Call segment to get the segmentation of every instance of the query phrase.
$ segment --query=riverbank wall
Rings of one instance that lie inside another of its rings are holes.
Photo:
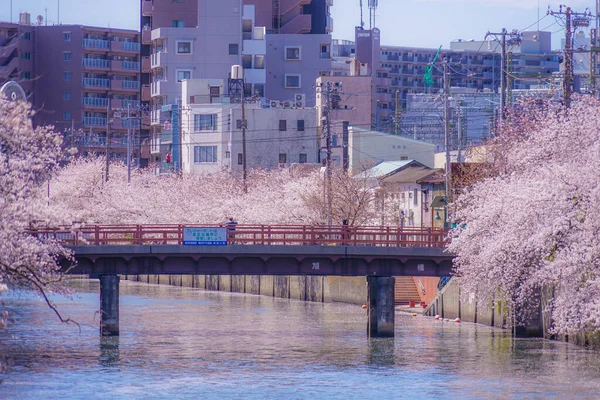
[[[209,290],[250,294],[317,302],[342,302],[352,304],[365,304],[367,299],[367,289],[365,277],[315,276],[272,276],[250,275],[123,275],[122,279],[138,282],[154,284],[160,284]]]
[[[530,319],[525,326],[514,326],[513,320],[510,309],[502,298],[494,299],[494,301],[482,302],[472,296],[466,300],[461,298],[460,278],[452,278],[438,293],[436,297],[424,311],[425,315],[433,317],[438,315],[442,318],[454,319],[459,318],[464,322],[471,322],[501,328],[513,330],[518,337],[542,337],[549,339],[570,342],[580,345],[585,345],[600,349],[600,332],[591,333],[587,332],[580,332],[574,335],[551,335],[547,333],[552,325],[552,314],[550,305],[555,293],[555,288],[547,288],[541,292],[541,302],[537,315]]]

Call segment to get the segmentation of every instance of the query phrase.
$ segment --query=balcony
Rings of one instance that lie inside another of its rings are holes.
[[[82,119],[82,123],[84,126],[91,127],[105,127],[108,120],[104,117],[83,117]]]
[[[82,100],[82,106],[85,108],[99,108],[106,109],[108,106],[108,98],[83,97]]]
[[[152,82],[151,87],[151,96],[156,96],[161,95],[161,92],[164,96],[166,88],[166,85],[168,85],[168,81],[164,80],[160,81]]]
[[[86,38],[82,39],[82,46],[86,49],[110,50],[110,43],[108,40],[100,39],[84,39]]]
[[[111,108],[114,109],[127,109],[128,104],[130,108],[139,108],[140,106],[140,102],[139,100],[119,99],[111,99]]]
[[[109,69],[110,67],[110,61],[106,59],[83,58],[82,58],[82,66],[84,69],[105,70]]]
[[[151,61],[149,56],[144,56],[143,58],[142,56],[141,68],[142,72],[150,72],[151,70]]]
[[[116,71],[139,72],[140,68],[140,63],[135,61],[122,61],[114,60],[112,61],[111,62],[111,70]]]
[[[158,51],[160,52],[153,53],[151,56],[151,68],[155,68],[163,66],[167,66],[166,65],[168,61],[168,53],[165,51]]]
[[[93,88],[102,88],[106,89],[110,88],[110,83],[109,79],[101,78],[88,78],[84,77],[83,79],[82,77],[82,84],[84,87]]]
[[[128,119],[127,120],[126,115],[122,115],[122,118],[116,118],[112,120],[111,128],[116,130],[125,129],[139,129],[140,127],[140,122],[138,117]]]
[[[141,95],[142,101],[150,101],[152,96],[151,95],[151,85],[147,84],[146,84],[142,86]]]
[[[153,2],[150,0],[143,0],[142,3],[142,14],[145,15],[149,15],[152,13],[153,9]]]
[[[142,31],[141,35],[142,43],[145,44],[151,44],[151,29],[143,28]]]
[[[152,110],[151,113],[151,124],[154,125],[159,125],[163,124],[166,120],[167,119],[165,115],[163,115],[161,110]]]
[[[120,91],[138,91],[140,88],[140,82],[136,80],[113,80],[115,79],[111,80],[110,85],[111,90]]]
[[[139,53],[140,49],[140,43],[135,42],[115,41],[111,41],[110,43],[110,47],[111,51],[118,52],[132,52]]]

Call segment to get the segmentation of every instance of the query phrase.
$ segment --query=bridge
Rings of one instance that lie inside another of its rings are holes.
[[[118,335],[118,299],[119,275],[158,274],[256,275],[313,275],[336,276],[367,276],[369,336],[394,336],[394,276],[447,276],[451,274],[453,255],[444,251],[447,232],[439,229],[425,228],[282,225],[237,225],[234,230],[221,225],[89,225],[73,229],[69,227],[53,229],[31,230],[30,233],[40,238],[54,238],[73,250],[77,264],[72,266],[64,264],[65,272],[73,274],[85,274],[93,278],[99,278],[101,283],[101,335]],[[215,241],[191,242],[185,233],[191,231],[215,231],[222,236]]]

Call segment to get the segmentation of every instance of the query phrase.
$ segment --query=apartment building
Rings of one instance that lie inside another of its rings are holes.
[[[181,111],[181,132],[182,170],[187,173],[212,172],[228,170],[241,178],[243,167],[242,104],[222,102],[225,98],[211,95],[211,88],[219,86],[219,82],[211,80],[185,80],[183,84],[183,101]],[[246,165],[248,172],[252,169],[270,169],[293,164],[317,163],[318,143],[315,111],[311,108],[285,108],[273,107],[257,99],[244,104],[247,124],[246,133]],[[221,80],[220,87],[225,83]]]
[[[142,102],[147,100],[152,110],[151,129],[153,162],[164,162],[168,149],[172,148],[174,142],[163,140],[170,135],[163,134],[164,127],[165,109],[174,110],[181,100],[181,82],[187,79],[203,79],[228,81],[232,65],[242,65],[244,70],[244,97],[257,97],[286,102],[293,102],[302,98],[302,105],[315,106],[314,82],[317,77],[330,74],[331,66],[330,50],[332,22],[329,11],[332,0],[291,0],[287,1],[257,0],[225,0],[217,2],[205,0],[183,0],[173,3],[162,0],[141,0],[142,17],[141,21],[142,37]],[[226,84],[217,95],[229,94],[229,88]],[[177,158],[179,153],[170,151],[170,157]]]
[[[391,97],[389,103],[381,106],[391,111],[380,113],[380,129],[394,130],[393,112],[396,108],[396,95],[398,99],[398,108],[405,111],[409,95],[415,93],[438,93],[443,87],[443,78],[441,68],[432,68],[433,85],[429,86],[425,85],[424,77],[425,69],[434,59],[439,49],[381,45],[379,51],[381,66],[384,71],[374,72],[382,76],[386,74],[391,83],[387,90]],[[483,41],[459,40],[450,43],[450,49],[441,49],[441,56],[455,65],[450,72],[450,86],[474,89],[480,91],[497,91],[500,84],[500,47],[498,42],[493,40]],[[523,32],[521,44],[510,48],[508,65],[513,89],[530,89],[544,84],[559,67],[562,57],[551,51],[551,32]],[[347,41],[334,41],[335,68],[334,75],[348,74],[345,64],[348,58],[358,58],[365,41],[358,42],[358,37],[354,45]]]
[[[36,64],[34,89],[31,101],[37,110],[35,124],[52,124],[59,131],[71,133],[71,144],[79,148],[82,153],[105,153],[107,130],[112,138],[109,144],[110,157],[123,159],[126,153],[128,128],[137,139],[134,148],[134,158],[140,159],[140,128],[142,116],[140,111],[140,36],[138,31],[76,25],[35,26],[35,56]],[[126,118],[129,106],[131,119]]]
[[[35,125],[53,125],[57,131],[68,133],[68,144],[77,147],[82,154],[106,152],[107,129],[111,131],[112,139],[109,144],[111,158],[125,159],[128,128],[136,138],[133,148],[134,157],[137,161],[148,157],[142,153],[139,127],[142,119],[140,112],[140,35],[137,31],[77,25],[32,25],[28,13],[21,13],[19,24],[0,23],[0,85],[8,80],[15,80],[23,86],[36,112],[34,119]],[[125,118],[127,105],[132,112],[129,119]]]
[[[28,13],[21,13],[19,23],[14,23],[0,22],[0,86],[9,81],[16,81],[23,87],[27,95],[30,96],[33,90],[34,64],[34,28],[30,23]]]

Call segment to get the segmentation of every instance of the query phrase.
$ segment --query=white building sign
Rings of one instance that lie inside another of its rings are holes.
[[[184,228],[183,235],[183,244],[187,245],[221,246],[227,245],[227,228],[214,228],[200,227],[198,228]]]

